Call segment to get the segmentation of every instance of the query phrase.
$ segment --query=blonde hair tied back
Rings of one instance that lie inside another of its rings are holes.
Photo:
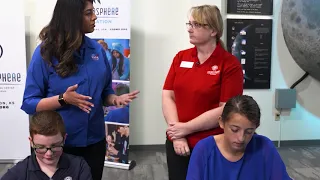
[[[217,42],[219,41],[222,47],[226,49],[224,44],[220,37],[222,37],[224,28],[223,27],[223,20],[220,11],[218,7],[214,5],[203,5],[199,6],[195,6],[190,9],[190,14],[196,22],[203,24],[208,24],[209,28],[210,28],[216,31],[216,38]]]

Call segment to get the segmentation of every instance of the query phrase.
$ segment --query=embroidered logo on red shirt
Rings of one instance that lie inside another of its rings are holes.
[[[212,70],[211,71],[207,71],[207,74],[212,75],[216,75],[220,73],[220,71],[217,65],[213,65],[215,66],[212,66]]]

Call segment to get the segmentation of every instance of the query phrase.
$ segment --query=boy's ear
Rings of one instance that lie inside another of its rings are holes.
[[[28,137],[30,144],[30,146],[34,146],[32,144],[32,137],[30,136]]]

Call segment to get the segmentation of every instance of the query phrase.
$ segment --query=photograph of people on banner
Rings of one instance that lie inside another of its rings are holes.
[[[129,104],[121,107],[110,106],[108,107],[104,107],[105,116],[106,136],[107,147],[106,152],[106,162],[112,162],[128,164],[129,163],[128,159],[129,139]],[[114,90],[116,95],[121,95],[129,92],[130,81],[123,82],[113,82],[112,87]]]
[[[128,105],[118,108],[114,106],[104,107],[105,116],[104,118],[106,123],[111,122],[116,123],[120,123],[129,124],[129,105]],[[120,95],[125,94],[128,92],[129,92],[129,82],[113,82],[112,85],[116,95]]]
[[[128,154],[129,146],[129,124],[111,123],[107,123],[105,124],[106,128],[106,142],[107,140],[106,147],[107,148],[106,155],[106,161],[109,162],[121,163],[128,164],[129,162],[128,158],[129,152]]]
[[[112,71],[112,79],[114,80],[129,81],[130,79],[130,50],[129,39],[101,39],[97,40],[97,42],[102,45],[102,46],[106,52],[110,67]]]

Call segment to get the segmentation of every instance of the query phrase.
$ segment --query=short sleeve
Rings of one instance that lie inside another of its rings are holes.
[[[92,180],[91,170],[89,166],[85,160],[83,159],[82,159],[80,164],[81,166],[80,174],[79,176],[79,180]]]
[[[199,141],[194,148],[191,155],[188,168],[186,180],[200,180],[204,179],[204,175],[206,171],[207,164],[207,160],[210,155],[208,149],[212,146],[213,142],[214,141],[212,136],[211,136],[209,137],[208,137]]]
[[[220,102],[226,102],[231,98],[238,95],[242,95],[243,93],[243,73],[241,65],[239,61],[234,56],[230,55],[229,57],[225,59],[226,61],[223,68],[221,84],[221,91]]]
[[[179,62],[179,52],[174,58],[170,67],[168,74],[167,74],[163,88],[163,90],[173,90],[173,87],[176,75],[176,64],[180,63]]]
[[[33,114],[36,112],[36,108],[41,99],[46,97],[47,95],[48,81],[49,71],[49,67],[45,61],[43,59],[41,55],[40,48],[40,44],[35,50],[28,68],[25,87],[21,109],[27,113],[28,114]]]
[[[288,174],[286,170],[286,167],[279,154],[277,150],[271,140],[268,139],[265,143],[265,157],[267,168],[267,172],[268,178],[266,179],[273,180],[280,180],[278,179],[285,180],[292,180]]]

